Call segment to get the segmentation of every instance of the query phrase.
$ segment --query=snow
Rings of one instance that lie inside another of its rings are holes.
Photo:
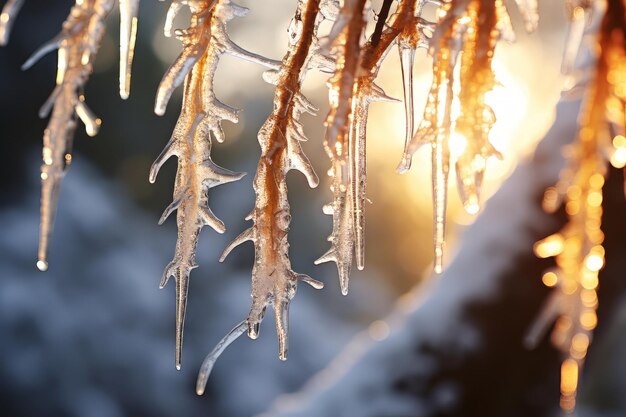
[[[35,268],[37,241],[37,180],[25,193],[29,198],[15,201],[0,212],[0,275],[0,352],[5,359],[0,362],[0,408],[6,415],[105,417],[116,417],[124,415],[177,416],[210,415],[249,416],[259,412],[277,395],[297,389],[311,374],[324,366],[353,335],[360,324],[341,319],[357,312],[360,319],[381,314],[382,290],[355,286],[360,299],[369,300],[368,311],[350,302],[330,308],[323,307],[333,299],[332,293],[320,296],[309,290],[303,291],[292,311],[291,342],[293,349],[288,362],[284,364],[275,358],[276,344],[270,330],[254,343],[242,340],[234,344],[217,365],[204,397],[197,397],[193,388],[202,357],[246,310],[250,292],[249,274],[218,264],[215,254],[227,240],[207,233],[205,245],[214,249],[199,251],[198,262],[201,266],[191,291],[184,353],[187,365],[177,372],[169,359],[175,350],[172,338],[174,300],[170,289],[158,290],[160,270],[173,245],[175,230],[156,226],[156,216],[149,216],[130,203],[122,189],[107,182],[79,158],[65,181],[51,256],[54,261],[47,272],[42,273]],[[216,202],[218,212],[228,211],[226,203]]]

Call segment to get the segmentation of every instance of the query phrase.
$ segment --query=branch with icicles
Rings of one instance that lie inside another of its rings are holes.
[[[324,212],[333,216],[333,231],[328,239],[331,243],[331,248],[314,263],[318,264],[331,261],[336,263],[339,275],[341,290],[345,296],[348,292],[349,278],[353,257],[356,257],[357,269],[363,270],[365,262],[366,143],[366,130],[369,107],[371,103],[378,101],[393,101],[374,81],[391,44],[395,41],[412,43],[415,48],[424,38],[421,32],[430,25],[420,17],[421,9],[425,1],[401,0],[396,11],[387,23],[392,4],[391,0],[385,1],[378,16],[377,25],[365,45],[361,46],[360,41],[364,38],[366,2],[362,0],[345,0],[341,6],[340,14],[330,32],[329,39],[330,54],[336,59],[336,70],[329,82],[330,88],[329,95],[330,111],[326,121],[327,129],[324,145],[332,164],[329,173],[332,179],[333,202],[324,207]]]
[[[404,155],[397,171],[403,173],[410,169],[413,154],[420,146],[426,144],[431,147],[434,232],[435,272],[440,273],[443,267],[448,179],[450,164],[450,137],[454,134],[464,145],[455,163],[459,193],[467,213],[474,214],[479,210],[480,192],[488,157],[500,155],[489,142],[489,132],[495,121],[494,113],[485,101],[485,96],[495,85],[495,75],[492,68],[492,60],[497,41],[501,39],[512,41],[514,37],[509,15],[501,0],[454,0],[442,4],[437,13],[438,21],[429,28],[435,28],[429,41],[430,51],[433,58],[433,78],[422,121],[413,135],[412,83],[410,79],[415,45],[402,39],[400,43],[407,122],[407,132]],[[526,23],[526,30],[533,30],[537,24],[537,0],[518,0],[517,4]],[[458,105],[458,116],[454,111]]]
[[[286,360],[288,352],[289,305],[296,293],[298,281],[303,281],[318,289],[323,287],[322,283],[304,274],[292,271],[289,256],[288,234],[291,218],[286,178],[287,173],[295,168],[305,176],[310,187],[316,187],[319,181],[299,142],[307,140],[300,119],[303,113],[315,114],[316,109],[301,92],[302,84],[308,71],[312,69],[328,72],[334,70],[334,63],[321,54],[317,33],[318,25],[326,18],[331,18],[333,7],[328,0],[300,0],[288,30],[289,44],[288,50],[279,69],[267,71],[262,75],[265,81],[275,86],[274,109],[258,132],[258,139],[262,152],[253,184],[256,195],[255,207],[246,219],[255,222],[252,226],[237,237],[225,250],[219,261],[224,260],[235,247],[247,241],[253,241],[255,250],[255,258],[252,274],[252,301],[248,317],[231,330],[204,360],[198,377],[196,390],[199,395],[203,393],[210,373],[218,357],[230,343],[246,332],[251,339],[257,339],[267,306],[274,306],[278,341],[279,360]]]
[[[105,21],[115,2],[114,0],[78,0],[72,8],[58,35],[38,49],[25,63],[21,69],[27,70],[42,57],[53,50],[58,50],[56,85],[51,95],[39,111],[39,117],[44,118],[51,114],[47,128],[44,132],[41,173],[42,188],[40,234],[37,267],[44,272],[48,267],[47,255],[57,208],[61,182],[72,160],[72,149],[77,116],[84,124],[88,135],[95,136],[98,132],[101,122],[86,105],[83,90],[93,70],[93,64],[105,31]],[[131,67],[136,36],[138,0],[120,0],[120,94],[123,99],[129,96]],[[23,3],[23,0],[9,0],[5,5],[0,16],[0,46],[7,43],[12,25]]]
[[[556,267],[546,272],[542,279],[545,285],[555,289],[527,336],[526,345],[535,347],[549,326],[556,321],[551,340],[565,355],[561,370],[561,406],[565,412],[573,412],[576,402],[576,394],[580,375],[597,320],[596,311],[598,303],[597,291],[600,271],[604,265],[603,233],[601,229],[603,196],[602,191],[609,160],[619,169],[626,164],[625,112],[626,94],[626,9],[622,0],[609,0],[595,45],[599,51],[595,71],[586,93],[586,101],[581,111],[579,131],[577,141],[567,151],[569,162],[556,186],[547,189],[543,207],[552,213],[564,204],[569,221],[561,231],[536,243],[535,252],[540,258],[555,257]],[[572,13],[573,20],[570,31],[579,31],[578,19],[589,21],[594,10],[593,4]],[[584,37],[569,34],[569,41],[579,43]],[[566,55],[574,47],[566,47],[565,60],[577,58]],[[576,68],[568,65],[564,67],[571,71]]]
[[[149,180],[153,184],[161,167],[172,155],[178,158],[178,166],[172,203],[167,207],[159,221],[161,225],[173,211],[177,211],[178,236],[173,260],[167,265],[160,283],[162,289],[171,277],[176,280],[176,335],[175,362],[178,370],[181,366],[183,332],[190,272],[198,266],[195,259],[198,240],[201,230],[206,224],[219,233],[225,233],[225,224],[213,214],[208,205],[208,189],[240,179],[245,174],[232,172],[217,165],[211,159],[212,138],[221,143],[225,138],[221,125],[222,121],[238,122],[238,111],[218,100],[213,91],[215,73],[222,55],[226,53],[275,69],[279,67],[279,63],[246,51],[230,41],[225,25],[234,18],[244,16],[248,10],[227,0],[208,1],[173,1],[170,7],[165,26],[165,36],[171,36],[174,18],[184,4],[191,9],[191,25],[187,30],[175,30],[175,35],[183,44],[183,51],[165,74],[159,86],[155,106],[155,114],[163,115],[172,93],[184,80],[184,96],[180,115],[171,138],[162,152],[151,167]]]

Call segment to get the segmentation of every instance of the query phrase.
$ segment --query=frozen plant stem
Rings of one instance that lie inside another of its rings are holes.
[[[248,336],[252,339],[259,337],[260,325],[268,306],[274,306],[278,339],[278,355],[280,360],[286,360],[288,352],[288,316],[290,303],[296,293],[298,281],[302,280],[315,288],[322,288],[323,284],[304,274],[297,274],[290,268],[288,234],[291,218],[287,190],[286,175],[293,168],[303,173],[310,187],[318,186],[318,178],[303,151],[299,142],[306,140],[300,118],[303,113],[314,114],[315,109],[301,92],[302,83],[309,69],[329,70],[329,63],[320,57],[316,30],[323,16],[318,14],[321,0],[303,0],[298,2],[297,10],[288,30],[289,48],[279,69],[265,72],[264,79],[275,86],[274,109],[259,131],[258,138],[261,149],[261,156],[253,184],[256,195],[255,207],[247,218],[255,223],[235,239],[226,249],[220,260],[223,261],[234,247],[249,240],[254,242],[255,258],[252,273],[252,301],[246,324]],[[219,346],[233,342],[230,333],[207,358],[198,379],[197,393],[202,393],[212,366],[222,350]],[[242,335],[240,324],[231,334]]]
[[[162,115],[173,92],[184,80],[184,96],[180,115],[170,140],[151,168],[149,182],[154,183],[161,166],[173,155],[179,160],[172,202],[165,210],[159,222],[161,225],[173,211],[177,211],[178,236],[173,260],[165,268],[160,285],[162,289],[171,277],[175,277],[176,287],[175,362],[177,370],[181,368],[183,335],[190,271],[198,266],[196,262],[196,250],[201,229],[207,225],[219,233],[225,233],[224,223],[216,217],[208,206],[208,189],[240,179],[245,174],[232,172],[215,164],[211,158],[212,138],[223,143],[225,136],[220,123],[225,120],[236,123],[238,119],[238,111],[220,102],[213,93],[214,78],[221,56],[226,53],[264,64],[271,68],[277,67],[276,63],[243,50],[231,41],[226,30],[226,24],[235,17],[245,15],[248,10],[227,0],[189,2],[172,2],[165,29],[166,36],[171,33],[171,22],[181,5],[187,5],[191,11],[191,24],[188,29],[175,31],[176,36],[183,44],[183,51],[164,76],[157,93],[155,112]]]
[[[327,131],[325,146],[332,163],[331,171],[334,200],[332,204],[325,207],[325,212],[333,215],[333,231],[329,239],[332,247],[316,263],[331,261],[337,263],[343,295],[348,293],[348,282],[353,253],[356,259],[357,269],[363,269],[365,265],[365,216],[366,186],[366,130],[369,105],[377,101],[396,101],[386,95],[382,89],[373,82],[390,46],[402,32],[417,39],[419,27],[415,0],[401,0],[397,10],[386,24],[379,23],[367,42],[361,47],[359,41],[363,36],[364,28],[363,13],[364,3],[355,9],[350,8],[351,3],[346,0],[331,33],[334,37],[337,70],[330,82],[330,100],[331,110],[327,119]],[[389,11],[389,2],[383,4],[379,18],[384,21]],[[342,130],[341,125],[346,125],[348,129]]]

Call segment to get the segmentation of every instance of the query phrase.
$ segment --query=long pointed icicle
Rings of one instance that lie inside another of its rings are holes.
[[[510,19],[501,0],[453,0],[441,5],[437,14],[439,19],[435,26],[420,20],[424,28],[435,27],[430,41],[430,50],[433,57],[433,79],[422,121],[411,140],[406,143],[404,153],[398,171],[405,172],[410,168],[412,156],[421,144],[430,144],[431,150],[434,231],[433,236],[435,261],[434,268],[436,273],[442,272],[445,238],[448,180],[450,164],[450,137],[453,133],[463,142],[455,165],[458,183],[458,190],[467,212],[474,214],[479,210],[480,191],[488,157],[500,155],[489,142],[488,136],[495,119],[492,109],[485,103],[485,96],[495,86],[495,78],[492,68],[492,60],[497,39],[512,39]],[[535,29],[537,17],[535,0],[518,0],[527,29]],[[455,100],[459,102],[460,114],[455,120],[452,111]],[[460,52],[462,52],[458,81],[455,70]],[[455,87],[458,83],[459,94],[455,97]],[[402,58],[403,63],[408,60],[408,56]]]
[[[231,172],[215,164],[211,158],[212,138],[223,143],[225,136],[220,123],[225,120],[236,123],[238,119],[238,111],[220,102],[215,96],[213,89],[214,78],[221,56],[232,51],[255,60],[257,56],[238,47],[227,37],[226,24],[235,17],[244,15],[248,10],[227,0],[213,1],[173,2],[171,10],[177,10],[179,5],[188,5],[191,10],[191,26],[185,30],[176,30],[176,36],[183,42],[183,51],[165,75],[159,87],[155,107],[156,114],[163,114],[172,93],[184,79],[185,84],[182,110],[171,138],[161,154],[154,163],[150,172],[150,182],[155,182],[159,169],[174,154],[178,159],[178,167],[172,202],[165,211],[159,223],[163,222],[173,211],[177,210],[178,237],[174,257],[165,269],[160,286],[164,287],[171,276],[176,280],[176,311],[175,364],[180,369],[182,358],[183,335],[190,271],[196,267],[196,248],[201,230],[206,224],[219,233],[226,231],[223,222],[216,217],[208,206],[208,189],[240,179],[244,174]],[[259,59],[271,67],[275,65],[269,60]]]
[[[562,351],[565,357],[561,367],[561,408],[568,413],[574,412],[577,390],[588,348],[593,338],[593,331],[597,323],[597,317],[599,274],[605,263],[604,235],[601,229],[603,190],[609,157],[615,143],[624,141],[626,98],[626,82],[622,74],[626,65],[626,9],[622,0],[609,0],[597,40],[593,45],[592,51],[599,51],[595,72],[591,78],[579,119],[580,123],[577,141],[572,147],[569,160],[556,187],[550,187],[545,194],[544,207],[550,211],[555,211],[564,203],[569,222],[560,231],[536,243],[534,252],[541,258],[555,257],[557,267],[545,272],[542,279],[547,286],[554,287],[554,291],[530,330],[526,340],[530,348],[536,345],[549,326],[556,321],[551,339],[554,345]],[[566,55],[565,59],[577,59]]]
[[[33,54],[33,58],[29,59],[24,66],[30,66],[44,53],[58,48],[58,68],[55,89],[39,115],[45,118],[51,110],[52,114],[48,126],[44,132],[43,161],[41,168],[41,179],[42,183],[40,236],[37,267],[44,272],[48,267],[47,254],[58,202],[58,197],[63,176],[72,159],[71,153],[77,116],[84,124],[88,135],[93,136],[97,134],[101,122],[86,106],[82,91],[93,69],[93,63],[105,30],[105,19],[114,5],[114,0],[85,0],[77,2],[70,12],[68,19],[64,23],[60,34]]]
[[[326,262],[336,262],[342,294],[347,295],[354,251],[354,232],[352,218],[352,198],[353,190],[350,183],[349,162],[349,121],[355,73],[358,66],[360,43],[365,25],[364,15],[366,2],[362,0],[344,0],[338,17],[331,30],[332,55],[336,56],[336,67],[334,75],[329,81],[329,100],[331,109],[327,118],[327,128],[324,146],[332,164],[329,174],[332,178],[331,190],[333,194],[333,202],[324,208],[325,213],[333,216],[333,230],[328,239],[332,246],[323,256],[316,260],[315,264]]]
[[[319,58],[319,46],[316,34],[318,26],[323,17],[319,13],[321,0],[300,0],[289,28],[289,48],[278,71],[271,70],[264,73],[264,79],[275,86],[274,109],[257,134],[262,153],[253,183],[256,194],[255,208],[249,217],[254,223],[250,230],[243,233],[226,249],[224,257],[235,245],[250,240],[254,242],[255,258],[252,274],[252,301],[246,324],[248,337],[255,339],[259,336],[260,325],[268,306],[274,306],[278,339],[278,355],[280,360],[286,360],[288,352],[288,315],[290,303],[296,293],[298,280],[302,280],[316,288],[321,288],[323,284],[303,274],[296,273],[290,268],[288,234],[291,218],[287,191],[286,174],[293,169],[303,172],[310,187],[317,187],[318,179],[301,147],[300,142],[306,140],[300,118],[303,113],[314,114],[315,109],[300,91],[308,69],[328,70],[327,61]],[[222,349],[218,346],[204,361],[212,366]],[[203,393],[206,382],[204,368],[198,379],[197,393]],[[224,340],[233,341],[228,335]]]
[[[390,46],[402,32],[414,34],[413,38],[418,39],[418,19],[415,13],[416,2],[412,0],[401,1],[395,14],[386,22],[391,5],[390,0],[384,3],[379,14],[379,20],[372,35],[362,48],[359,42],[364,30],[363,15],[364,3],[357,8],[346,0],[331,32],[334,37],[334,50],[330,50],[336,57],[337,69],[330,81],[330,98],[331,110],[328,117],[325,147],[331,161],[333,203],[325,207],[325,212],[333,215],[333,231],[328,239],[332,247],[316,263],[332,261],[337,265],[342,293],[347,294],[352,257],[355,256],[358,269],[364,269],[366,178],[366,130],[369,105],[376,101],[393,101],[374,82],[381,64]],[[336,126],[344,126],[348,122],[343,131]]]
[[[122,99],[127,99],[130,93],[131,71],[134,54],[138,21],[137,17],[139,4],[139,0],[118,0],[120,13],[120,52],[119,75],[119,83],[120,95]]]
[[[16,17],[20,10],[23,5],[24,0],[8,0],[4,6],[0,15],[0,46],[3,46],[7,44],[9,40],[11,30]]]

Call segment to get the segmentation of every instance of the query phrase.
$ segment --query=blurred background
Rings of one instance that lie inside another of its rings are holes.
[[[223,236],[207,229],[201,236],[198,257],[200,268],[192,271],[182,372],[174,369],[174,285],[158,290],[159,279],[174,250],[177,229],[173,220],[158,228],[158,218],[171,199],[176,163],[167,163],[154,186],[147,181],[149,167],[171,135],[180,108],[181,90],[173,97],[163,118],[152,113],[156,89],[163,73],[180,52],[180,43],[161,34],[168,4],[150,0],[141,2],[138,38],[130,100],[122,101],[117,93],[118,16],[113,13],[85,94],[88,105],[104,121],[99,134],[93,139],[77,128],[72,166],[63,183],[48,272],[42,274],[35,268],[39,214],[39,170],[42,134],[48,121],[37,119],[37,111],[53,89],[57,56],[51,54],[26,73],[19,67],[38,46],[57,34],[73,2],[59,0],[43,2],[26,1],[15,24],[9,45],[0,50],[0,128],[4,158],[0,171],[0,416],[252,416],[267,409],[279,395],[296,391],[314,374],[325,367],[357,334],[375,341],[385,340],[391,328],[384,318],[393,311],[397,299],[431,276],[432,240],[429,153],[421,149],[411,172],[401,177],[395,173],[403,148],[404,121],[402,104],[374,104],[368,129],[368,185],[366,271],[353,271],[349,296],[340,296],[336,271],[331,263],[315,267],[312,262],[325,252],[332,219],[322,214],[322,206],[331,200],[326,173],[330,165],[322,148],[323,120],[328,110],[324,74],[310,74],[304,91],[320,110],[318,116],[304,119],[310,141],[303,145],[322,181],[317,190],[308,189],[304,178],[295,173],[288,178],[293,219],[290,240],[293,269],[326,282],[325,290],[315,292],[303,285],[292,305],[290,361],[278,362],[273,317],[267,317],[260,340],[240,339],[219,359],[204,397],[194,395],[195,376],[203,357],[230,328],[246,316],[249,300],[249,278],[254,254],[252,244],[236,250],[223,265],[216,261],[225,246],[247,226],[243,219],[254,205],[252,181],[260,151],[255,134],[272,109],[273,87],[261,81],[261,67],[225,56],[218,70],[215,91],[221,101],[242,110],[239,125],[225,123],[226,141],[213,147],[213,160],[226,168],[249,173],[240,181],[211,190],[211,208],[228,226]],[[563,81],[558,71],[567,27],[562,3],[542,1],[540,30],[530,36],[523,32],[516,9],[510,7],[518,42],[498,45],[494,66],[501,85],[488,96],[498,119],[490,137],[504,156],[503,161],[490,160],[483,199],[488,199],[521,161],[527,160],[554,119],[554,110]],[[287,42],[286,31],[296,4],[289,0],[241,1],[251,12],[230,24],[232,38],[244,48],[278,60],[283,56]],[[462,211],[451,177],[447,263],[462,246],[456,242],[475,219]],[[402,98],[400,67],[395,49],[383,64],[379,80],[388,95]],[[417,54],[415,73],[418,121],[430,82],[430,60],[424,50]],[[548,383],[556,397],[536,408],[552,414],[558,401],[558,368]],[[539,275],[523,278],[539,283],[532,288],[539,300],[544,296]],[[558,364],[558,356],[546,343],[543,355]],[[479,415],[460,410],[422,415]],[[624,400],[616,399],[612,411],[626,413]],[[187,27],[188,14],[178,17],[176,27]],[[626,362],[618,361],[621,375],[626,375]],[[610,336],[626,343],[617,329]],[[626,329],[625,312],[618,321]]]

